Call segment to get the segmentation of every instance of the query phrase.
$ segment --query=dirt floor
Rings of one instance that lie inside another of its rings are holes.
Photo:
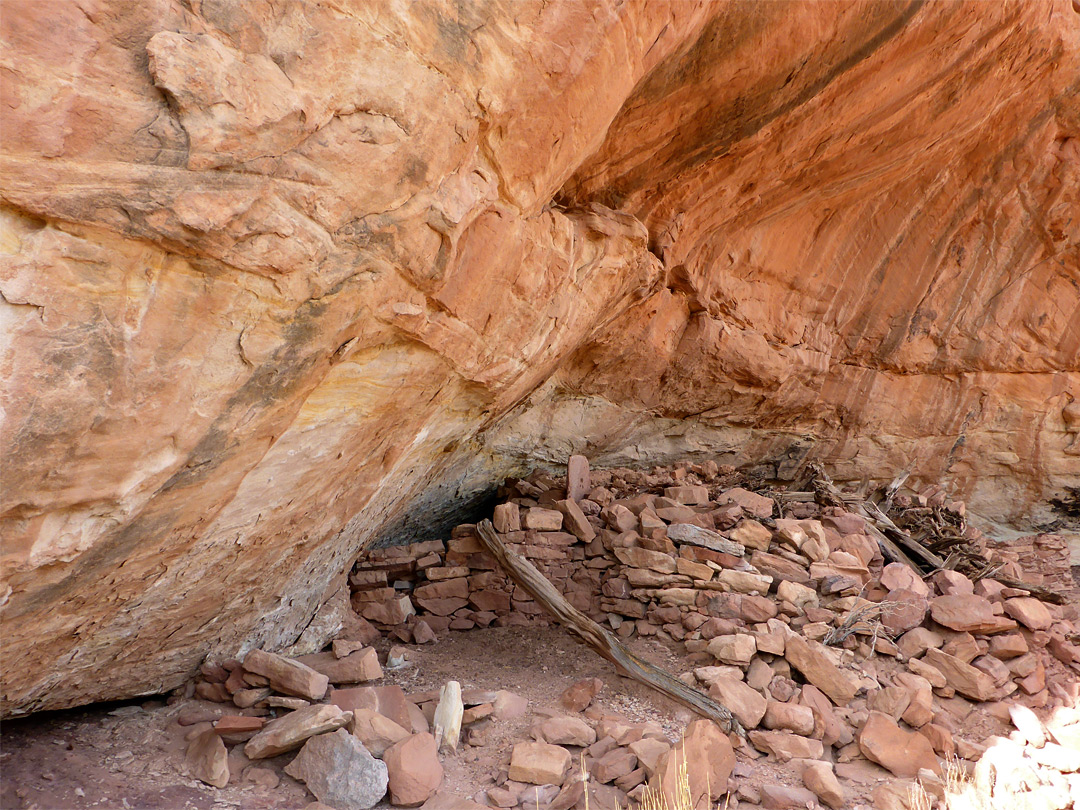
[[[229,808],[301,809],[314,800],[304,787],[281,771],[294,754],[259,762],[252,773],[239,745],[230,748],[231,783],[224,789],[211,788],[185,775],[185,734],[190,730],[175,721],[183,704],[168,705],[161,699],[40,715],[4,723],[0,756],[0,808],[9,809],[61,810],[91,808],[223,810]],[[408,693],[439,689],[449,679],[459,680],[463,688],[508,689],[528,698],[531,709],[556,708],[558,696],[566,687],[585,677],[599,677],[607,684],[593,704],[634,721],[658,721],[674,742],[692,716],[688,711],[636,683],[617,676],[609,665],[557,627],[533,626],[480,629],[450,634],[432,645],[408,647],[411,664],[386,674],[380,683],[397,683]],[[440,795],[471,798],[492,785],[500,769],[506,767],[513,742],[530,739],[529,729],[537,719],[530,710],[521,720],[491,722],[484,746],[463,745],[443,761],[446,773]],[[740,784],[802,784],[794,768],[767,761],[747,746],[738,752]],[[878,782],[892,778],[886,770],[860,760],[849,769],[855,781],[847,783],[850,808],[869,803],[868,795]],[[652,638],[638,638],[629,645],[636,654],[677,674],[689,669],[678,650]],[[987,712],[974,711],[962,722],[963,734],[976,741],[1008,729],[1007,723]],[[378,646],[383,657],[391,643],[385,639]]]

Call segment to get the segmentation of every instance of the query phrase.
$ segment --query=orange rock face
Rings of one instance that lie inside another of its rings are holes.
[[[706,455],[735,463],[765,460],[786,478],[808,457],[825,461],[838,479],[888,479],[916,457],[919,472],[992,519],[1045,519],[1047,500],[1078,480],[1080,449],[1080,43],[1072,0],[1032,3],[573,2],[273,4],[269,2],[44,4],[5,3],[0,301],[3,324],[2,518],[3,715],[162,691],[178,684],[205,658],[287,647],[336,593],[357,550],[381,534],[412,537],[529,460],[584,451],[595,464]]]

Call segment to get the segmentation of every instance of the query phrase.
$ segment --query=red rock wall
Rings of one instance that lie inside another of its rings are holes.
[[[582,449],[597,463],[699,456],[771,461],[786,476],[808,455],[830,462],[838,478],[889,477],[910,459],[992,519],[1045,519],[1045,501],[1080,476],[1080,286],[1078,13],[1071,2],[1019,3],[499,3],[25,2],[4,4],[1,311],[3,315],[3,714],[160,691],[179,683],[208,653],[290,645],[366,542],[415,513],[484,489],[504,474]]]

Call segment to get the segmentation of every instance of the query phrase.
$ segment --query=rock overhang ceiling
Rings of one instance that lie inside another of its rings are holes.
[[[809,457],[826,461],[839,479],[888,478],[911,462],[992,520],[1048,521],[1047,500],[1080,479],[1080,102],[1080,16],[1071,3],[675,3],[49,4],[26,3],[4,9],[3,292],[5,411],[3,437],[5,715],[159,691],[178,684],[205,656],[292,644],[362,546],[392,531],[420,532],[506,475],[583,450],[598,464],[711,456],[735,463],[768,463],[782,479]]]

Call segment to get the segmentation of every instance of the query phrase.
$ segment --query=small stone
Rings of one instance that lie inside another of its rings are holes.
[[[298,755],[285,768],[286,773],[304,783],[318,800],[338,810],[367,810],[380,801],[387,789],[387,765],[374,758],[364,747],[360,741],[343,729],[308,739]]]
[[[729,538],[747,548],[764,551],[768,551],[772,538],[771,531],[755,520],[746,519],[741,521],[732,529],[727,532]]]
[[[398,597],[394,597],[385,601],[366,603],[361,610],[361,616],[365,619],[384,625],[390,626],[399,625],[405,622],[408,617],[416,613],[415,609],[408,594]]]
[[[327,676],[302,663],[260,650],[251,650],[245,658],[243,665],[245,670],[268,678],[270,685],[276,690],[288,694],[312,700],[319,700],[325,695],[329,682]]]
[[[667,534],[669,539],[677,543],[683,543],[739,557],[745,555],[745,550],[742,545],[726,538],[717,532],[687,523],[677,523],[667,527]]]
[[[514,744],[509,771],[509,778],[515,781],[538,785],[545,785],[549,784],[562,785],[567,771],[571,764],[571,755],[566,749],[545,743],[531,742],[524,742]]]
[[[929,603],[926,597],[914,591],[906,589],[896,589],[888,592],[886,596],[886,601],[892,603],[889,609],[883,612],[880,620],[883,626],[893,634],[905,633],[920,626],[924,622],[929,609]]]
[[[750,731],[748,736],[753,746],[764,753],[774,755],[780,762],[786,762],[792,759],[820,759],[824,754],[824,747],[820,741],[782,731]]]
[[[558,531],[562,529],[563,523],[563,513],[555,509],[548,509],[540,507],[533,507],[525,510],[522,521],[524,529],[540,531]]]
[[[895,720],[899,720],[910,704],[911,696],[907,690],[898,686],[893,686],[876,691],[869,695],[866,706],[871,710],[881,712],[889,715]]]
[[[762,723],[767,730],[788,730],[803,736],[811,736],[815,727],[814,713],[811,708],[792,703],[769,701],[762,719]]]
[[[921,768],[926,768],[940,775],[941,769],[929,740],[921,734],[905,731],[890,717],[882,712],[872,711],[856,738],[861,752],[870,760],[881,765],[898,777],[907,778],[916,776]]]
[[[604,508],[600,514],[601,519],[613,530],[621,534],[629,532],[635,531],[638,525],[638,520],[635,514],[618,502]]]
[[[725,584],[734,592],[748,594],[767,594],[773,581],[771,576],[729,569],[725,569],[717,574],[716,579]]]
[[[641,569],[648,569],[664,574],[675,573],[676,567],[674,558],[668,554],[637,547],[630,548],[622,547],[616,547],[614,551],[616,558],[625,565]]]
[[[585,710],[596,695],[604,688],[604,682],[598,678],[586,678],[575,683],[562,692],[559,699],[560,704],[570,712],[580,712]]]
[[[339,659],[345,658],[352,653],[362,650],[366,646],[363,642],[343,639],[335,639],[332,643],[332,651],[334,656]]]
[[[808,605],[818,606],[818,594],[814,589],[794,581],[784,580],[778,585],[777,596],[779,600],[789,602],[801,610]]]
[[[1022,633],[1016,632],[993,636],[989,642],[989,654],[1001,660],[1007,660],[1019,657],[1027,653],[1030,649]]]
[[[388,652],[386,665],[388,669],[396,669],[405,665],[409,659],[408,649],[400,645],[393,645]]]
[[[248,689],[241,689],[233,694],[233,703],[239,708],[249,708],[270,696],[271,692],[270,688],[250,688]]]
[[[935,752],[940,756],[945,757],[949,757],[955,755],[955,747],[951,732],[943,726],[933,723],[928,723],[919,728],[919,733],[926,737],[931,744]]]
[[[696,562],[680,557],[676,559],[676,569],[678,574],[691,577],[693,579],[704,581],[710,581],[714,575],[714,570],[706,564]]]
[[[924,597],[929,597],[931,590],[921,577],[908,566],[902,563],[891,563],[883,568],[880,580],[883,587],[888,590],[908,590]]]
[[[720,507],[728,503],[734,503],[742,507],[745,511],[758,518],[771,518],[776,503],[770,498],[762,496],[740,487],[736,487],[725,491],[715,501]]]
[[[243,771],[242,780],[245,783],[250,783],[267,790],[272,790],[277,788],[280,783],[280,779],[277,773],[270,768],[254,766],[249,766]]]
[[[221,718],[214,723],[214,730],[227,742],[238,742],[246,740],[254,733],[262,729],[266,721],[260,717],[252,717],[240,715],[229,715]]]
[[[367,682],[381,678],[383,674],[376,650],[372,647],[366,647],[342,657],[338,656],[334,653],[318,653],[298,657],[297,661],[326,676],[331,684]]]
[[[974,593],[974,586],[971,580],[960,572],[949,570],[940,570],[935,573],[932,578],[939,591],[943,595],[962,595]]]
[[[756,652],[756,640],[753,636],[746,634],[736,634],[734,635],[720,636],[713,639],[708,643],[707,650],[713,657],[725,663],[740,666],[748,665]]]
[[[944,643],[944,639],[939,633],[924,627],[916,627],[903,634],[897,641],[897,646],[903,655],[910,658],[921,656],[928,648],[940,648]]]
[[[520,509],[517,503],[504,503],[496,506],[493,511],[493,524],[496,531],[503,534],[520,531],[521,527]]]
[[[360,708],[353,711],[352,732],[372,755],[378,758],[382,757],[387,748],[409,736],[410,732],[392,720],[371,709],[365,708]]]
[[[213,729],[202,732],[193,739],[188,746],[185,758],[191,776],[205,783],[218,788],[224,788],[228,783],[230,776],[227,750],[220,736]]]
[[[1050,629],[1053,624],[1053,618],[1048,609],[1040,600],[1030,597],[1020,597],[1005,600],[1004,607],[1006,614],[1033,631]]]
[[[760,787],[761,806],[766,810],[802,810],[813,805],[816,801],[815,794],[804,788],[768,783]]]
[[[996,687],[992,679],[984,673],[956,657],[935,649],[929,649],[922,660],[942,673],[948,685],[963,695],[977,701],[985,701],[990,699],[996,691]]]
[[[935,622],[956,631],[978,633],[992,632],[1003,627],[1001,618],[994,614],[992,604],[985,598],[972,593],[941,596],[930,600],[930,613]]]
[[[596,742],[596,732],[586,723],[579,718],[566,716],[556,716],[545,721],[538,727],[544,741],[554,745],[571,745],[581,747],[586,747]]]
[[[803,674],[807,680],[827,695],[837,706],[843,706],[853,699],[859,688],[858,681],[835,665],[823,645],[802,638],[793,634],[787,640],[785,650],[785,659]]]
[[[306,707],[289,713],[268,723],[264,728],[248,741],[244,747],[244,754],[251,760],[276,756],[298,747],[308,738],[338,729],[347,724],[352,718],[351,712],[344,712],[335,704],[320,704]]]
[[[911,797],[918,783],[909,779],[893,779],[882,782],[875,787],[871,793],[871,798],[874,810],[917,810],[918,805],[913,805]]]
[[[628,748],[637,757],[639,765],[644,769],[647,778],[652,778],[661,759],[671,748],[670,743],[648,738],[644,738],[629,744]]]
[[[466,726],[491,716],[494,711],[493,703],[489,702],[470,707],[465,709],[462,716],[462,725]]]
[[[412,629],[413,635],[412,641],[416,644],[424,644],[433,642],[437,640],[435,633],[427,622],[421,619],[416,622]]]
[[[379,713],[406,729],[410,729],[413,723],[410,709],[414,707],[400,687],[395,685],[358,687],[334,690],[329,702],[348,712],[363,708],[370,709]]]
[[[839,810],[843,807],[845,799],[843,790],[829,762],[813,761],[807,765],[802,774],[803,782],[818,798],[822,802],[835,810]]]
[[[709,696],[731,711],[746,730],[755,729],[758,725],[767,711],[767,701],[758,692],[742,681],[727,677],[720,677],[713,680],[709,688]]]
[[[385,751],[383,759],[386,765],[390,802],[395,806],[415,807],[425,803],[442,782],[444,774],[443,767],[439,760],[435,737],[428,733],[420,733],[399,741]]]
[[[624,748],[616,748],[606,754],[594,763],[591,770],[592,777],[601,783],[610,783],[632,772],[637,766],[637,759],[633,752]]]
[[[664,497],[681,504],[690,506],[707,504],[709,500],[709,495],[708,488],[704,486],[676,486],[664,488]]]
[[[590,543],[596,536],[596,530],[590,523],[576,500],[570,498],[556,502],[556,507],[563,515],[565,528],[583,543]]]

